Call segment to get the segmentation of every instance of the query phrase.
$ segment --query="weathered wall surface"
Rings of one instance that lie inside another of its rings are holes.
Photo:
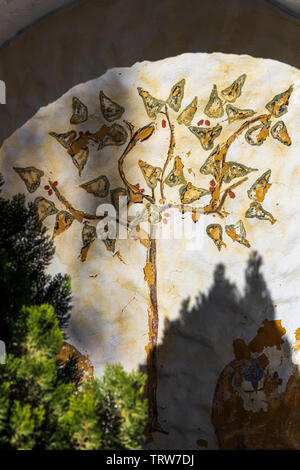
[[[180,185],[165,185],[167,201],[180,202],[178,189],[188,183],[209,190],[195,205],[199,208],[210,201],[212,180],[219,181],[212,167],[207,174],[199,171],[213,149],[225,142],[238,130],[246,118],[243,113],[253,110],[258,114],[249,113],[254,122],[246,126],[229,146],[228,161],[242,164],[240,177],[247,175],[248,180],[228,193],[219,214],[201,215],[196,225],[200,232],[191,239],[157,240],[157,280],[159,313],[158,376],[158,412],[160,424],[169,434],[153,433],[150,447],[173,448],[267,448],[296,448],[299,422],[293,403],[299,403],[298,361],[299,321],[298,307],[299,277],[298,273],[299,175],[298,166],[300,117],[298,111],[300,75],[297,69],[275,61],[234,55],[216,54],[186,54],[158,62],[141,62],[129,68],[112,69],[101,77],[73,88],[55,102],[42,109],[3,144],[0,155],[1,169],[5,177],[4,196],[25,191],[29,201],[45,198],[54,212],[43,223],[55,233],[56,255],[51,270],[71,273],[74,296],[74,307],[70,328],[70,341],[78,350],[89,355],[98,374],[106,361],[121,361],[127,369],[145,365],[148,340],[149,295],[146,281],[151,277],[151,271],[144,270],[147,248],[140,242],[142,232],[127,240],[118,241],[110,252],[101,240],[92,241],[84,263],[81,258],[83,221],[94,227],[97,222],[90,218],[101,201],[110,201],[110,194],[106,189],[99,199],[79,186],[104,175],[113,189],[124,185],[118,172],[118,160],[127,144],[102,146],[108,136],[102,133],[105,125],[112,125],[98,103],[100,89],[125,110],[116,120],[130,140],[130,133],[123,120],[133,123],[135,131],[151,121],[136,88],[141,87],[160,100],[166,100],[173,85],[185,78],[184,94],[180,110],[168,109],[176,141],[174,157],[185,166],[178,174]],[[130,183],[150,194],[137,162],[141,160],[161,168],[169,149],[170,133],[165,114],[157,114],[154,120],[155,130],[149,139],[138,143],[127,157],[124,169]],[[220,92],[245,73],[245,84],[233,86],[236,99],[233,104],[241,110],[243,120],[228,120],[225,112],[218,117],[212,115],[217,111],[204,111],[214,84],[223,101],[217,105],[226,108],[229,103]],[[177,119],[180,112],[191,103],[196,96],[199,108],[191,116],[191,125],[205,130],[222,126],[222,131],[208,147]],[[74,95],[86,106],[88,111],[80,105],[82,123],[70,122]],[[228,225],[235,225],[241,219],[246,232],[238,243]],[[177,210],[163,210],[159,228],[168,227]],[[208,224],[218,224],[224,243],[220,246],[220,233],[210,232],[220,249],[206,233]],[[274,96],[283,92],[278,104],[265,107]],[[65,133],[74,130],[76,135],[56,136],[61,142],[48,132]],[[159,185],[155,188],[158,207],[163,206],[158,195]],[[228,176],[226,189],[237,180]],[[173,169],[173,157],[165,176]],[[264,207],[254,214],[258,202]],[[256,124],[262,126],[253,133]]]

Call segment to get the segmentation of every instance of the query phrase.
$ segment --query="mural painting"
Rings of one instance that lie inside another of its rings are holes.
[[[148,440],[153,441],[151,434],[171,432],[160,422],[158,398],[158,347],[164,336],[162,319],[167,318],[171,305],[208,287],[213,265],[221,260],[231,265],[236,277],[251,249],[259,250],[273,274],[277,260],[273,251],[289,223],[288,210],[295,211],[287,193],[282,197],[287,177],[291,188],[299,176],[292,163],[296,127],[294,94],[298,92],[299,71],[270,60],[280,78],[264,88],[264,60],[241,56],[188,54],[156,64],[144,62],[129,69],[114,69],[101,78],[71,90],[63,98],[43,109],[26,125],[4,144],[1,155],[3,175],[7,182],[7,194],[11,193],[17,176],[20,182],[19,190],[26,190],[35,207],[38,226],[45,224],[51,231],[57,247],[57,265],[75,273],[78,297],[83,296],[85,306],[96,311],[103,300],[107,310],[105,320],[100,313],[88,319],[88,312],[80,329],[90,328],[86,323],[93,322],[93,329],[109,323],[109,307],[112,302],[121,313],[132,308],[126,334],[138,347],[132,346],[134,359],[128,362],[142,364],[141,344],[145,347],[148,379],[147,392],[149,409]],[[269,419],[281,419],[275,409],[294,388],[292,377],[284,392],[279,390],[280,380],[264,348],[276,348],[280,352],[280,338],[286,334],[284,312],[281,319],[264,319],[254,339],[242,339],[237,335],[228,346],[228,358],[233,348],[234,358],[215,381],[216,391],[213,401],[212,425],[221,448],[253,448],[248,413],[256,413],[253,428]],[[200,249],[187,249],[187,240],[163,240],[162,231],[175,225],[177,216],[202,227],[197,236]],[[98,210],[100,203],[110,203],[115,207],[118,227],[125,229],[128,238],[124,241],[111,231],[111,216]],[[235,433],[235,420],[245,422],[245,432]],[[138,329],[145,331],[137,341],[134,332],[135,321],[142,322]],[[94,365],[94,356],[86,340],[85,345]],[[113,330],[119,319],[110,321],[109,332]],[[173,282],[176,265],[180,267],[178,279]],[[122,291],[130,292],[128,299],[122,299]],[[124,220],[124,200],[129,214]],[[147,307],[147,317],[137,320]],[[276,344],[273,330],[279,331]],[[122,329],[126,323],[126,317],[122,316]],[[123,347],[123,356],[130,355]]]

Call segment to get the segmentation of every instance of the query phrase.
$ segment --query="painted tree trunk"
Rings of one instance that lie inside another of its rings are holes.
[[[149,293],[148,326],[149,324],[148,337],[149,341],[146,347],[147,357],[147,370],[148,376],[147,387],[148,409],[148,422],[147,433],[150,433],[154,431],[162,431],[161,427],[158,420],[157,401],[157,354],[158,334],[159,318],[157,292],[157,246],[155,236],[155,230],[152,226],[147,251],[146,264],[144,270],[145,279],[148,285]]]

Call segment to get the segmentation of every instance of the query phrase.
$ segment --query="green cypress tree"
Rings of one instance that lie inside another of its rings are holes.
[[[0,196],[0,290],[1,294],[0,311],[0,339],[8,343],[11,348],[18,348],[17,341],[12,340],[12,330],[19,336],[22,332],[22,319],[19,315],[21,307],[25,305],[39,305],[47,303],[53,306],[61,328],[65,329],[68,323],[71,308],[70,281],[69,276],[59,274],[52,276],[45,273],[54,255],[54,246],[52,241],[46,233],[46,228],[37,229],[33,204],[25,205],[25,196],[18,194],[8,201]]]

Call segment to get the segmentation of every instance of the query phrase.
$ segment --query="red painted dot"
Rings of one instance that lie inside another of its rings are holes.
[[[50,189],[49,185],[45,185],[44,188],[45,190],[49,190]]]
[[[56,180],[54,183],[53,181],[53,186],[57,186],[58,184],[58,182]]]
[[[144,193],[145,189],[143,188],[139,191],[142,193]]]
[[[138,182],[135,186],[138,188],[140,188],[140,184]]]
[[[170,217],[170,214],[169,213],[165,213],[165,214],[166,217]]]
[[[210,121],[208,120],[206,120],[205,123],[205,125],[209,126],[210,125]]]
[[[165,128],[167,123],[166,124],[166,120],[164,118],[162,121],[162,127]]]
[[[203,125],[204,120],[202,119],[203,120],[199,120],[197,124],[199,126]]]
[[[52,189],[51,189],[48,191],[48,195],[51,196],[53,193]]]
[[[228,194],[229,194],[229,197],[233,199],[233,198],[237,197],[236,196],[234,192],[230,190]]]
[[[211,180],[210,183],[211,186],[216,186],[216,184],[214,180]]]
[[[164,224],[167,224],[168,222],[168,220],[164,218],[163,221]]]
[[[212,192],[213,192],[215,188],[212,186],[210,186],[209,191]]]

